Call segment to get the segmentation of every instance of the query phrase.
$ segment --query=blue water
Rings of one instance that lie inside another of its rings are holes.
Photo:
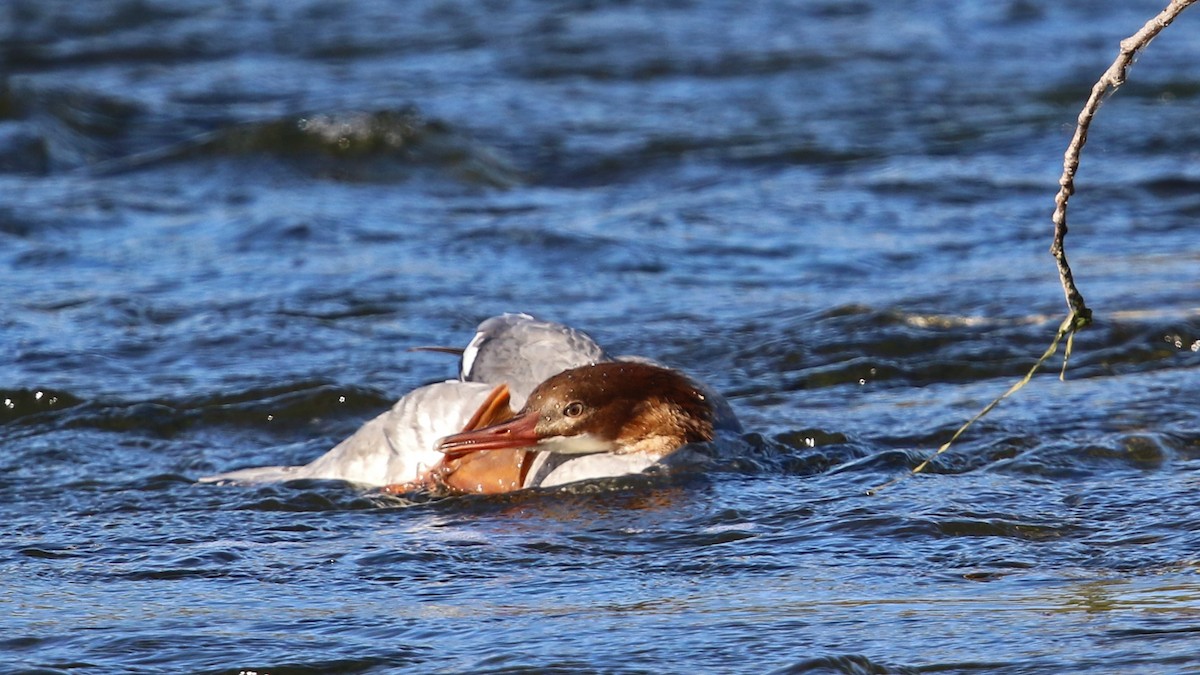
[[[1097,323],[1078,337],[1064,383],[1054,364],[973,428],[925,473],[868,496],[868,489],[906,473],[1024,373],[1048,344],[1066,311],[1048,247],[1061,158],[1083,99],[1125,38],[1162,7],[1154,2],[1004,2],[588,3],[51,1],[16,0],[0,8],[0,469],[0,670],[7,672],[457,672],[1172,673],[1200,671],[1200,236],[1199,17],[1188,13],[1158,37],[1096,119],[1071,206],[1068,254]],[[322,480],[249,488],[196,484],[197,477],[244,466],[307,463],[416,386],[453,375],[453,360],[411,346],[464,343],[484,317],[519,310],[584,328],[613,353],[645,354],[697,374],[729,397],[747,430],[748,455],[703,474],[628,479],[499,497],[399,498]]]

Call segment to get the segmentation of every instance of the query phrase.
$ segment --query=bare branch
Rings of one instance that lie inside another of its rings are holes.
[[[1055,226],[1054,237],[1050,252],[1055,258],[1070,313],[1061,325],[1052,343],[1023,378],[986,406],[977,414],[961,426],[945,444],[908,473],[869,490],[866,494],[873,494],[907,477],[921,472],[937,457],[942,454],[972,425],[987,414],[1001,402],[1024,387],[1045,362],[1053,355],[1065,336],[1067,343],[1066,351],[1069,358],[1075,332],[1091,323],[1092,312],[1086,305],[1074,282],[1066,257],[1063,244],[1068,229],[1066,215],[1069,198],[1074,192],[1074,179],[1091,122],[1105,95],[1124,84],[1129,67],[1138,53],[1185,9],[1198,0],[1173,0],[1161,13],[1146,23],[1137,33],[1121,42],[1119,55],[1092,88],[1091,94],[1079,116],[1074,136],[1064,155],[1064,170],[1059,182],[1060,189],[1056,197],[1056,207],[1052,219]],[[1063,373],[1067,362],[1064,357]]]
[[[1065,152],[1063,173],[1059,181],[1060,188],[1055,200],[1056,206],[1052,219],[1055,227],[1053,241],[1050,250],[1056,261],[1060,279],[1071,315],[1072,332],[1089,324],[1092,314],[1075,284],[1064,250],[1064,241],[1067,231],[1067,203],[1075,190],[1074,178],[1080,162],[1080,154],[1086,141],[1090,124],[1105,95],[1115,90],[1125,82],[1128,70],[1137,54],[1185,9],[1198,0],[1172,0],[1164,10],[1145,24],[1137,33],[1121,42],[1118,57],[1094,85],[1088,100],[1079,115],[1074,136]]]

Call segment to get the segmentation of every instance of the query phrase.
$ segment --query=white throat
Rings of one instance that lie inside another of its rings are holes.
[[[599,438],[589,433],[579,435],[567,436],[556,436],[540,439],[535,449],[541,451],[559,454],[580,455],[617,451],[617,446],[614,442]]]

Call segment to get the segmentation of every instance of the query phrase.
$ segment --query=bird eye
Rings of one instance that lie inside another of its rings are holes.
[[[577,417],[583,414],[584,407],[581,401],[575,401],[568,404],[563,410],[563,415],[567,417]]]

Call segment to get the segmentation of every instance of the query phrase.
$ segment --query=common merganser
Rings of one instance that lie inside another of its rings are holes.
[[[552,376],[533,391],[522,411],[505,422],[448,436],[438,443],[437,449],[451,458],[475,452],[521,448],[566,455],[578,455],[608,452],[616,454],[639,453],[657,461],[685,444],[712,441],[714,433],[714,411],[707,398],[693,382],[676,371],[643,363],[610,362],[571,369]]]
[[[525,478],[528,485],[548,486],[583,479],[636,473],[662,461],[686,445],[713,441],[717,430],[740,431],[735,418],[720,415],[713,396],[701,386],[681,373],[661,366],[639,362],[609,362],[574,368],[560,373],[540,384],[531,394],[522,412],[503,422],[465,431],[442,439],[436,447],[451,461],[459,457],[475,458],[495,453],[537,453],[531,467],[528,459],[506,454],[506,460],[514,470],[533,472]]]
[[[684,376],[639,357],[609,357],[588,335],[575,329],[522,314],[506,314],[485,320],[462,353],[459,379],[427,385],[405,395],[390,410],[373,419],[321,457],[306,465],[249,468],[201,478],[202,482],[260,483],[299,479],[339,479],[400,493],[432,487],[461,492],[496,493],[641,472],[656,463],[666,463],[672,450],[690,442],[711,440],[713,428],[741,431],[735,416],[724,398]],[[526,447],[472,448],[454,444],[471,433],[485,434],[514,417],[513,409],[537,411],[578,390],[578,400],[598,405],[579,439],[604,438],[610,443],[556,443],[539,437]],[[629,434],[640,425],[650,427],[653,420],[670,425],[686,420],[700,426],[673,441],[641,446]],[[685,405],[679,413],[661,414],[687,402],[687,391],[694,392],[703,406]],[[630,430],[623,433],[608,433],[619,426]],[[658,411],[658,416],[644,416],[643,411]],[[589,454],[577,454],[582,447],[590,447]],[[622,413],[633,417],[618,422]]]

